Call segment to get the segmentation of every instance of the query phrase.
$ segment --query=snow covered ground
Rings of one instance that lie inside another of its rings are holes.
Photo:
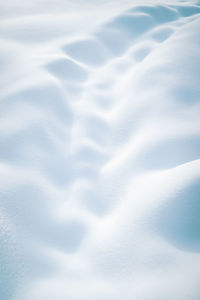
[[[200,1],[134,0],[14,0],[0,1],[0,205],[0,300],[200,300],[200,120]]]

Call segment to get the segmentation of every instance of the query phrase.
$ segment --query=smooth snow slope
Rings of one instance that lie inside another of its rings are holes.
[[[32,1],[18,0],[7,0],[0,3],[0,189],[0,300],[200,300],[200,140],[200,4],[196,1],[75,0],[36,0]]]

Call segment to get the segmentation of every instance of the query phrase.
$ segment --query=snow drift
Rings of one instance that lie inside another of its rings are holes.
[[[164,300],[198,300],[200,295],[199,283],[200,262],[199,258],[200,244],[200,117],[200,73],[199,49],[200,45],[200,7],[198,1],[79,1],[52,1],[38,0],[31,3],[22,0],[14,1],[1,2],[0,41],[1,86],[0,105],[0,299],[5,300]]]

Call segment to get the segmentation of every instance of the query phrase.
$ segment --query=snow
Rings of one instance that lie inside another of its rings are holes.
[[[173,1],[157,0],[153,1],[113,0],[102,1],[62,0],[53,1],[36,0],[31,3],[23,0],[0,2],[0,77],[0,293],[0,299],[5,300],[169,300],[198,300],[200,296],[200,212],[200,190],[199,186],[200,172],[200,79],[200,61],[199,57],[200,37],[200,7],[198,1]]]

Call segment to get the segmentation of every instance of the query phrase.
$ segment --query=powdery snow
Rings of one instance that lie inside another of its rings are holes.
[[[31,2],[23,0],[0,2],[0,76],[0,298],[4,300],[198,300],[200,296],[200,188],[199,184],[200,172],[200,56],[200,7],[198,1],[147,1],[114,0],[102,1],[60,0],[54,1],[36,0]]]

